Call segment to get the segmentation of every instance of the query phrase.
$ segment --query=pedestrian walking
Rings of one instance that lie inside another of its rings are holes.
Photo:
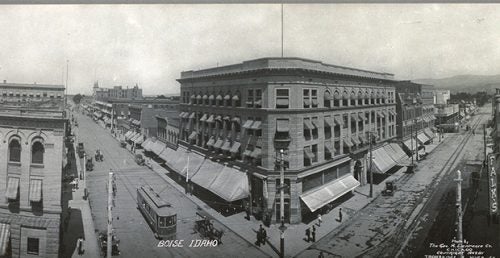
[[[342,212],[342,208],[340,208],[339,211],[339,222],[342,222],[342,216],[343,216]]]
[[[83,242],[83,237],[79,237],[77,243],[78,250],[78,254],[81,255],[84,253]]]
[[[311,240],[310,235],[310,228],[307,228],[305,231],[306,237],[306,241],[309,242],[310,242],[310,238]]]
[[[316,233],[315,229],[313,229],[312,234],[312,241],[315,242],[316,238]]]
[[[318,256],[318,258],[324,258],[324,255],[322,251],[321,250]]]
[[[262,244],[264,245],[266,244],[267,234],[266,230],[263,228],[262,229]]]
[[[261,231],[259,229],[257,232],[257,240],[255,244],[260,247],[260,245],[262,241]]]
[[[318,214],[318,227],[322,226],[321,225],[322,219],[321,214]]]

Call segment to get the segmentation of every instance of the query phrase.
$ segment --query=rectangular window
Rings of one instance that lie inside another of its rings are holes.
[[[246,104],[247,107],[253,107],[254,103],[254,98],[253,93],[254,93],[253,89],[249,89],[248,92]]]
[[[276,92],[276,108],[278,109],[282,109],[289,108],[289,89],[277,89]]]
[[[38,255],[39,253],[39,238],[34,238],[28,237],[27,246],[27,253],[30,254]]]
[[[303,92],[303,108],[310,108],[311,106],[310,96],[310,92],[309,89],[304,89]]]
[[[260,89],[256,89],[255,92],[255,100],[254,107],[257,108],[261,108],[262,106],[262,90]]]
[[[314,155],[314,159],[311,161],[316,162],[318,161],[318,146],[319,145],[315,144],[313,145],[312,146],[312,152]]]
[[[311,91],[311,104],[313,108],[317,108],[318,106],[318,98],[317,91],[318,90],[314,89],[312,90]]]
[[[346,114],[344,114],[343,117],[343,127],[344,129],[348,128],[349,123],[348,119],[348,115]]]

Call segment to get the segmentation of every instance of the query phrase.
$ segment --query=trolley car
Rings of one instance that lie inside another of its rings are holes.
[[[159,194],[155,193],[151,187],[147,186],[141,186],[137,188],[137,202],[138,208],[141,212],[151,228],[154,232],[155,237],[159,239],[170,239],[175,238],[176,230],[177,219],[175,210],[171,206],[171,204],[160,198]]]

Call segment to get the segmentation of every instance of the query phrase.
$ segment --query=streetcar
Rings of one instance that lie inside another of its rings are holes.
[[[171,239],[175,238],[177,221],[176,213],[171,204],[162,199],[150,186],[141,186],[137,188],[137,204],[139,209],[153,231],[156,238],[161,239]]]

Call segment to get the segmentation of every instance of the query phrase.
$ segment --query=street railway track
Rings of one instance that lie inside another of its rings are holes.
[[[395,229],[395,233],[390,235],[377,245],[366,250],[359,254],[358,257],[408,257],[405,250],[415,231],[418,227],[420,223],[420,220],[416,219],[405,225],[400,225]],[[410,215],[418,219],[424,210],[425,211],[430,203],[430,201],[436,194],[441,192],[440,189],[436,189],[437,186],[445,176],[449,175],[453,167],[457,165],[457,160],[461,157],[465,150],[464,148],[469,141],[473,134],[471,130],[476,130],[483,120],[477,117],[474,122],[472,129],[466,132],[463,139],[461,141],[450,157],[439,171],[438,174],[437,179],[427,186],[419,199],[417,199],[417,203],[423,203],[423,205],[417,210],[418,204],[414,209]],[[407,176],[402,178],[402,184],[406,183],[411,177],[411,173]],[[392,252],[388,254],[388,250],[392,250]],[[412,213],[417,212],[416,215]]]

